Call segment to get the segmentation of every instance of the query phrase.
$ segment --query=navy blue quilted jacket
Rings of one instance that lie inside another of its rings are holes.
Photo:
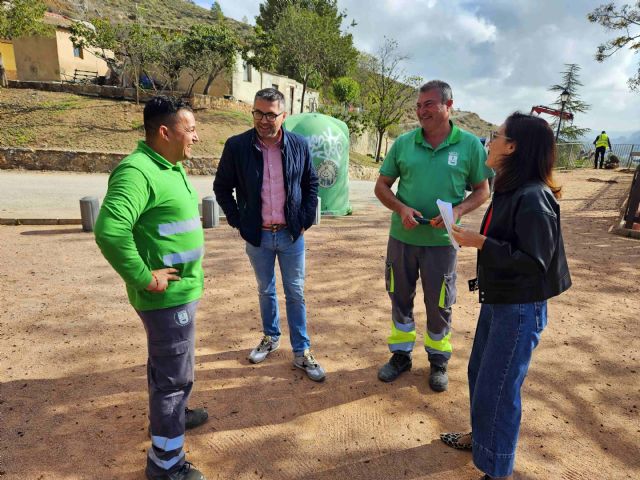
[[[213,184],[213,188],[217,201],[224,212],[229,225],[238,228],[243,239],[255,246],[260,246],[262,222],[261,214],[262,208],[261,192],[263,177],[263,158],[261,150],[257,145],[256,130],[252,129],[241,134],[231,137],[226,141]],[[313,164],[307,140],[302,136],[283,129],[283,140],[281,146],[286,197],[285,214],[288,229],[294,241],[299,237],[302,228],[309,229],[314,222],[317,204],[318,180]]]

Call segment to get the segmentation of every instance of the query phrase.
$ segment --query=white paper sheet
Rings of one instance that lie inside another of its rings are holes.
[[[457,250],[461,249],[460,245],[457,243],[452,234],[452,226],[454,223],[454,218],[452,208],[452,204],[448,202],[445,202],[439,199],[437,199],[436,203],[442,217],[449,237],[453,247]]]

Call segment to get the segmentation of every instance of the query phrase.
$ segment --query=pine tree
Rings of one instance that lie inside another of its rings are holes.
[[[220,5],[217,1],[213,1],[211,8],[211,13],[213,17],[217,22],[221,22],[224,21],[224,17],[221,6]]]
[[[569,93],[569,97],[564,106],[564,111],[574,114],[574,120],[577,113],[586,113],[592,106],[581,100],[577,88],[583,86],[579,79],[580,66],[576,64],[565,64],[566,69],[562,74],[562,83],[551,86],[548,91],[557,92],[558,96],[553,104],[559,111],[562,107],[562,103],[559,95],[565,90]],[[566,142],[577,141],[590,131],[590,129],[577,126],[573,122],[563,121],[558,139],[560,141]],[[552,124],[553,131],[556,131],[559,117]]]

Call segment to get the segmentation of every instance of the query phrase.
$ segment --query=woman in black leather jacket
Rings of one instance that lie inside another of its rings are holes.
[[[453,234],[459,245],[478,248],[478,284],[481,309],[468,368],[472,433],[450,433],[441,435],[442,441],[455,448],[472,450],[474,463],[485,474],[484,479],[511,478],[513,469],[521,416],[521,389],[533,352],[547,323],[547,299],[557,295],[568,289],[571,284],[561,232],[559,204],[560,188],[553,183],[552,171],[555,160],[554,134],[546,121],[538,117],[514,112],[492,136],[486,164],[496,171],[494,195],[478,234],[455,225]]]

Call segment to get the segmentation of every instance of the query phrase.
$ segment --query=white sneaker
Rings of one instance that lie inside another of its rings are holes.
[[[274,340],[272,337],[265,335],[258,346],[252,350],[248,356],[248,360],[252,363],[256,364],[261,362],[265,360],[268,355],[279,348],[279,338]]]
[[[313,356],[313,355],[308,349],[304,351],[303,355],[297,356],[294,357],[293,365],[298,368],[304,370],[309,378],[314,381],[319,382],[324,381],[325,377],[325,372],[323,368],[319,365]]]

